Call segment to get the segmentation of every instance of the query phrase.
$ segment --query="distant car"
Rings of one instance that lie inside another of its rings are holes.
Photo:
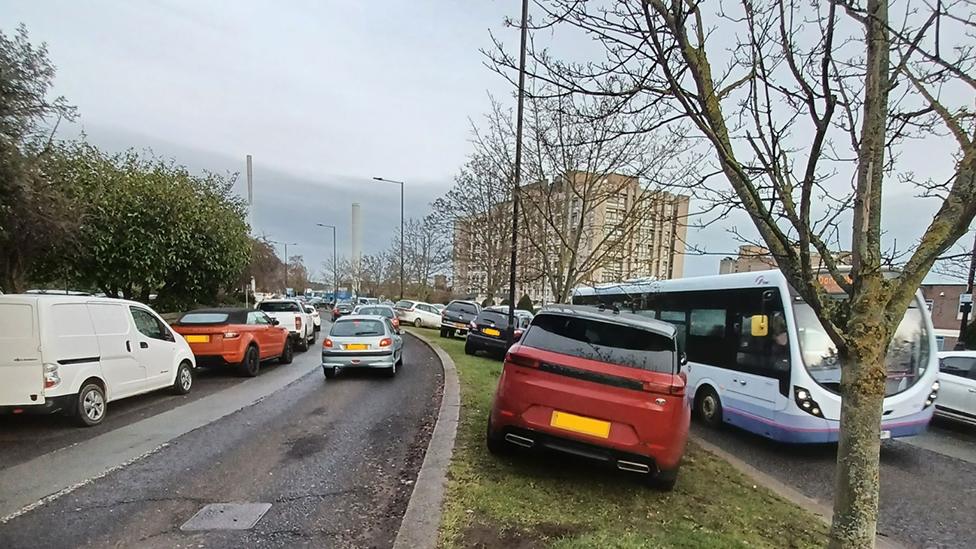
[[[691,413],[682,366],[685,360],[678,350],[675,326],[662,321],[590,307],[561,305],[544,308],[533,320],[520,341],[508,351],[487,425],[487,445],[490,453],[506,453],[515,446],[569,453],[606,463],[620,470],[641,474],[651,486],[673,490],[687,439]]]
[[[365,316],[380,316],[389,319],[397,333],[401,333],[400,326],[400,321],[397,317],[396,313],[392,307],[381,305],[367,305],[357,307],[355,314]]]
[[[332,310],[332,318],[333,322],[337,320],[340,316],[351,314],[354,308],[354,304],[352,302],[343,300],[337,303]]]
[[[379,299],[370,297],[358,297],[355,302],[355,305],[370,305],[379,303]]]
[[[334,378],[342,370],[350,368],[379,369],[385,372],[389,377],[393,377],[403,364],[402,348],[403,344],[402,337],[396,332],[390,319],[384,317],[351,315],[340,318],[334,323],[323,343],[322,354],[322,368],[326,378]]]
[[[441,322],[441,315],[432,305],[421,302],[409,300],[401,300],[394,305],[397,316],[403,324],[408,324],[417,327],[423,327],[436,328],[440,326]]]
[[[514,329],[509,326],[507,311],[485,309],[479,313],[477,317],[471,321],[464,348],[465,353],[471,355],[475,354],[479,351],[484,351],[502,358],[508,349],[508,337],[511,332],[514,341],[519,341],[532,319],[532,315],[525,311],[516,311]]]
[[[935,402],[936,414],[959,421],[976,424],[976,351],[947,351],[939,353],[939,384],[937,396]]]
[[[439,304],[430,304],[433,308],[437,310],[438,312],[439,313],[444,311],[446,307],[446,305],[437,303]]]
[[[479,304],[472,301],[454,300],[449,303],[441,314],[440,333],[440,337],[466,336],[471,321],[481,312],[481,308]]]
[[[175,331],[184,337],[195,355],[198,366],[235,366],[241,375],[252,377],[258,375],[261,361],[276,360],[285,365],[293,361],[293,344],[289,336],[289,330],[262,311],[236,308],[219,308],[194,310],[184,314],[172,326]]]
[[[190,392],[194,378],[195,359],[189,344],[171,329],[155,311],[140,303],[117,299],[82,296],[21,294],[0,296],[0,414],[47,414],[61,412],[73,418],[83,427],[101,424],[108,413],[110,402],[165,388],[182,395]]]
[[[317,332],[321,330],[321,321],[320,314],[317,308],[310,304],[304,304],[303,306],[306,313],[311,317],[313,325],[313,329]]]
[[[317,338],[317,333],[314,329],[314,323],[312,317],[306,311],[302,303],[294,299],[272,299],[263,301],[257,305],[257,309],[264,312],[270,317],[276,319],[280,326],[287,328],[294,345],[301,351],[307,351]]]

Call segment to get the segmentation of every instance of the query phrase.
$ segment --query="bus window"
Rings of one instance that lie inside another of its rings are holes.
[[[725,337],[726,319],[726,311],[723,309],[692,309],[690,316],[690,321],[689,328],[691,336],[720,337]]]
[[[664,310],[660,312],[660,320],[671,324],[676,327],[676,337],[678,340],[680,349],[687,349],[686,343],[687,323],[687,314],[683,311],[676,311]]]

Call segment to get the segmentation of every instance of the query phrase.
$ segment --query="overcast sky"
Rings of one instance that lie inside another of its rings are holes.
[[[273,2],[252,1],[203,2],[175,0],[138,1],[0,0],[0,29],[11,34],[20,22],[27,26],[32,42],[44,41],[57,68],[56,91],[78,107],[81,119],[72,131],[85,130],[90,140],[109,150],[149,147],[196,170],[243,172],[246,153],[254,156],[256,230],[274,239],[299,243],[293,252],[303,254],[315,274],[331,251],[331,235],[314,224],[320,222],[339,225],[339,252],[348,251],[351,202],[362,203],[365,253],[387,247],[399,220],[398,187],[371,181],[373,175],[406,181],[406,215],[422,217],[433,199],[446,190],[469,150],[469,118],[477,118],[489,108],[488,92],[506,100],[512,92],[505,81],[484,67],[479,48],[490,46],[489,29],[511,45],[517,44],[517,30],[503,27],[504,17],[518,14],[515,0],[477,1],[463,0],[305,1]],[[914,200],[912,190],[893,187],[886,197],[889,238],[911,243],[934,213],[935,205]],[[689,234],[689,241],[720,254],[737,246],[724,230],[731,222],[746,228],[749,221],[743,218]],[[685,276],[717,273],[719,255],[687,259]],[[923,146],[918,155],[923,168],[925,155]]]

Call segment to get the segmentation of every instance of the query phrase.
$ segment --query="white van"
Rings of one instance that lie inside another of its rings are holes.
[[[101,423],[106,415],[108,402],[164,388],[171,388],[178,394],[187,394],[192,387],[195,362],[190,346],[149,307],[135,302],[108,298],[56,295],[0,295],[0,413],[45,413],[62,412],[76,418],[81,425],[92,426]]]

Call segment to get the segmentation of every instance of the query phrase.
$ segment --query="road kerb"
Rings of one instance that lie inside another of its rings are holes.
[[[441,362],[444,372],[442,400],[436,423],[418,476],[394,544],[394,549],[434,548],[437,543],[448,470],[452,457],[458,424],[460,401],[460,388],[455,364],[447,353],[425,337],[418,334],[407,333],[431,348]]]
[[[694,434],[689,434],[689,439],[700,447],[724,460],[759,485],[815,515],[829,526],[832,519],[832,507],[806,495],[789,485],[763,472],[728,452]],[[905,549],[904,545],[879,534],[876,538],[876,547],[880,549]]]

